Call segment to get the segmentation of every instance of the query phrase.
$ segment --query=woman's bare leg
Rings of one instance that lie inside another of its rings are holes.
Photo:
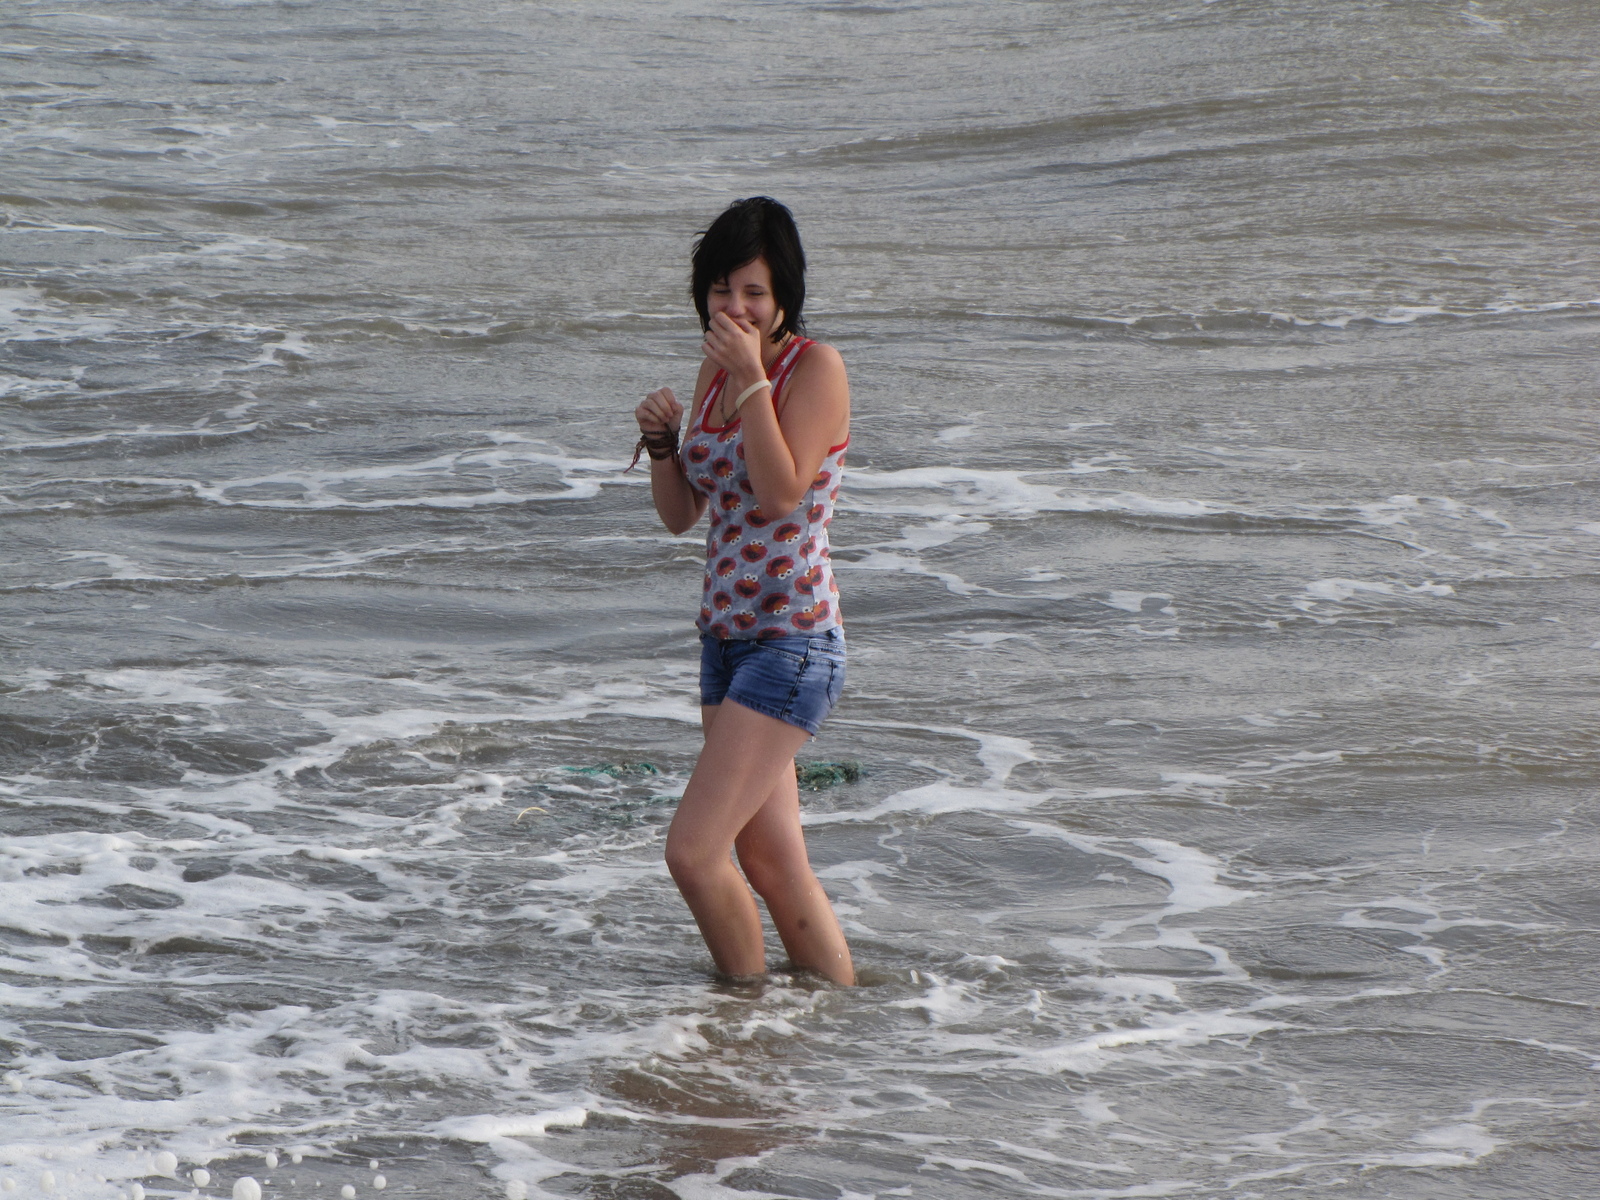
[[[798,967],[814,970],[841,984],[854,984],[854,972],[850,952],[828,898],[810,866],[801,828],[798,789],[791,761],[764,804],[739,833],[735,843],[741,868],[751,885],[764,900],[792,962]]]
[[[732,848],[742,829],[764,806],[785,771],[792,775],[794,753],[807,741],[806,731],[729,701],[723,705],[701,708],[706,737],[704,747],[669,829],[666,846],[666,863],[694,916],[719,971],[735,976],[756,975],[766,969],[760,917],[750,890],[731,858]]]

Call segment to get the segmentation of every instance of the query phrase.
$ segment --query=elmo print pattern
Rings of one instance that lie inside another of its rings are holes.
[[[704,592],[697,626],[718,639],[749,639],[816,634],[841,625],[837,587],[831,567],[828,530],[839,491],[847,443],[831,448],[805,496],[793,512],[774,518],[758,509],[745,467],[742,433],[737,417],[723,428],[707,425],[710,410],[725,383],[725,373],[717,373],[681,448],[688,482],[708,499],[709,522]],[[770,368],[775,404],[796,361],[813,342],[797,338]]]

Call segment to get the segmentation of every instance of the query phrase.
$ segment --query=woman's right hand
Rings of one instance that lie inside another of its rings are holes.
[[[635,417],[642,433],[657,433],[667,431],[678,431],[685,409],[676,399],[671,389],[664,387],[648,394],[644,401],[635,409]]]

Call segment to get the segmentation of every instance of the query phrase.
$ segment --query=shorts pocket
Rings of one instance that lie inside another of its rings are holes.
[[[846,658],[846,647],[843,639],[826,636],[818,636],[809,639],[809,655],[813,658],[819,658],[842,666]]]
[[[805,663],[809,652],[812,639],[803,637],[783,637],[757,640],[754,644],[757,653],[769,653],[787,661],[797,668]]]

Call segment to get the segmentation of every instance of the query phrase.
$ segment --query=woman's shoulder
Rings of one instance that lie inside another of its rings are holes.
[[[837,441],[835,425],[842,429],[847,427],[850,408],[850,387],[842,357],[836,348],[828,344],[812,342],[799,356],[784,387],[780,408],[780,422],[788,429],[797,422],[809,425],[816,421]],[[791,399],[799,401],[791,405]]]
[[[795,365],[794,371],[797,377],[807,376],[816,377],[836,376],[841,377],[846,373],[842,355],[833,345],[812,340],[804,349]]]

